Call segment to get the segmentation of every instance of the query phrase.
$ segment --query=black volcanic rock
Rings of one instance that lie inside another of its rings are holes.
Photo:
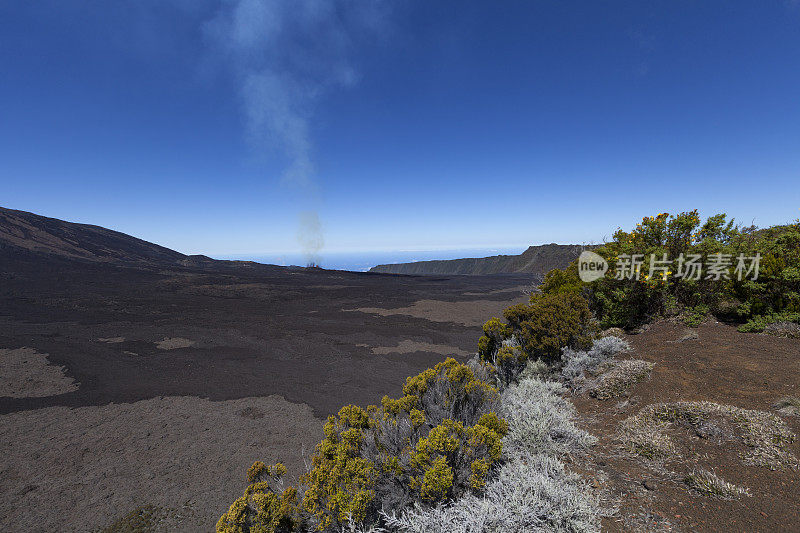
[[[469,258],[450,260],[435,260],[406,263],[378,265],[372,268],[370,272],[401,274],[430,275],[477,275],[523,273],[542,275],[555,268],[563,268],[576,258],[585,247],[580,245],[562,245],[553,243],[539,246],[532,246],[519,255],[501,255],[482,258]]]

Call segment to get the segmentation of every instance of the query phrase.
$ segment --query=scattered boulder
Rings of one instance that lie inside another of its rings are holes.
[[[688,341],[699,340],[699,335],[696,329],[686,329],[681,336],[676,342],[680,342],[679,343]]]

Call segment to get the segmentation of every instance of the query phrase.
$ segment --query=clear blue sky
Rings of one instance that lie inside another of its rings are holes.
[[[298,223],[314,233],[318,215],[327,250],[490,247],[555,242],[595,242],[649,214],[699,208],[704,216],[724,210],[743,222],[764,225],[791,221],[800,215],[800,1],[523,1],[468,3],[460,1],[360,2],[230,0],[76,1],[3,0],[0,9],[0,205],[113,228],[186,252],[219,255],[299,250]]]

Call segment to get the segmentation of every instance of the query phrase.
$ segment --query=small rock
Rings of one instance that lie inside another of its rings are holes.
[[[646,490],[653,491],[657,490],[657,484],[653,481],[648,479],[643,481],[643,485]]]
[[[39,488],[38,485],[33,484],[29,484],[24,487],[20,490],[16,492],[17,497],[18,496],[23,496],[30,492],[35,491]]]
[[[706,421],[701,421],[695,428],[695,432],[698,437],[702,439],[717,438],[721,438],[723,435],[723,430],[714,424],[710,422]]]

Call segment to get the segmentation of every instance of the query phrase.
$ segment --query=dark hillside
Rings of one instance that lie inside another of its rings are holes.
[[[41,255],[98,262],[154,263],[167,263],[174,264],[187,259],[188,256],[161,246],[115,231],[93,225],[73,223],[46,217],[27,212],[8,209],[0,207],[0,254],[18,254],[25,257],[32,253]]]
[[[550,270],[556,268],[564,268],[580,254],[584,247],[579,245],[562,245],[553,243],[539,246],[531,246],[520,255],[501,255],[482,258],[469,258],[450,260],[436,260],[407,263],[378,265],[370,270],[372,272],[423,275],[482,275],[512,273],[526,273],[538,275],[543,275]]]

